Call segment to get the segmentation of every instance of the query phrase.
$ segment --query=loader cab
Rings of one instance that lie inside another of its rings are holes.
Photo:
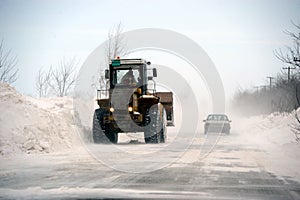
[[[120,88],[141,88],[142,95],[143,95],[147,93],[148,79],[148,73],[147,66],[151,64],[150,62],[146,62],[145,60],[141,59],[113,59],[115,60],[111,60],[111,62],[109,66],[109,70],[105,70],[105,75],[106,79],[109,79],[110,87],[110,89]],[[155,70],[154,68],[152,73],[155,78],[156,76],[156,68]]]

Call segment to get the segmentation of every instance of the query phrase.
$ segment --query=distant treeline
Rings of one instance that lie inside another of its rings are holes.
[[[277,78],[275,83],[271,86],[265,86],[258,88],[259,87],[246,90],[239,90],[235,95],[233,99],[233,104],[234,110],[241,114],[251,116],[249,115],[265,114],[269,114],[273,112],[290,112],[295,108],[300,106],[297,97],[300,101],[300,78],[299,80],[300,73],[298,72],[291,76],[289,81],[285,74],[281,73]]]

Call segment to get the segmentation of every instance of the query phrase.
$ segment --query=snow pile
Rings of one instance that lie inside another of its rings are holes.
[[[274,143],[280,145],[287,143],[295,142],[295,137],[292,131],[290,126],[295,120],[294,115],[286,113],[282,114],[277,113],[273,113],[267,116],[255,116],[247,118],[237,119],[239,120],[233,120],[233,127],[235,132],[242,133],[239,135],[245,139],[252,141],[250,143],[260,144],[264,146],[268,143]]]
[[[70,148],[75,144],[79,144],[78,139],[76,134],[72,117],[72,100],[67,98],[59,98],[37,99],[19,94],[15,89],[6,84],[0,83],[0,155],[25,152],[28,153],[39,153],[59,151],[65,149]]]
[[[238,133],[236,137],[236,142],[257,151],[251,153],[252,157],[254,157],[259,166],[263,166],[265,170],[276,174],[278,177],[289,176],[297,181],[300,181],[300,175],[299,171],[300,163],[299,156],[300,158],[300,143],[296,141],[295,133],[292,130],[291,125],[299,125],[295,117],[295,112],[290,113],[274,113],[267,116],[258,116],[241,119],[237,119],[233,125],[235,129],[233,133]],[[300,114],[299,108],[296,113]],[[247,157],[248,152],[243,156]]]
[[[281,146],[287,144],[295,143],[296,139],[294,134],[291,129],[291,125],[296,123],[295,113],[273,113],[267,116],[256,116],[242,119],[234,120],[234,127],[236,132],[241,133],[240,135],[242,139],[261,146],[262,147],[268,148],[272,146]]]

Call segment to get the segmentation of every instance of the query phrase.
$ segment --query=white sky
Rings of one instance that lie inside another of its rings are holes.
[[[189,37],[198,43],[210,56],[218,69],[223,81],[227,97],[231,96],[238,87],[249,87],[266,84],[268,75],[276,75],[284,65],[274,57],[273,50],[290,43],[289,39],[282,31],[287,30],[295,30],[289,21],[300,22],[300,0],[275,0],[271,1],[255,0],[248,0],[176,1],[144,1],[140,0],[112,1],[76,1],[72,0],[66,1],[53,0],[35,1],[10,1],[0,0],[0,38],[4,39],[7,47],[18,56],[19,79],[14,85],[20,92],[35,95],[34,83],[37,72],[41,67],[48,69],[52,64],[53,68],[64,58],[77,57],[82,63],[92,51],[105,40],[109,30],[121,21],[125,31],[142,28],[161,28],[173,30]]]

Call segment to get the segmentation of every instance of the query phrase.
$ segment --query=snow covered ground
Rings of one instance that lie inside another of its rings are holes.
[[[60,98],[38,99],[22,95],[13,88],[6,84],[1,83],[0,88],[0,154],[3,155],[19,153],[48,153],[56,151],[61,151],[72,147],[79,144],[72,117],[72,100],[68,98]]]
[[[194,142],[188,150],[181,149],[166,151],[165,146],[172,142],[172,134],[168,143],[156,145],[145,145],[142,141],[132,143],[131,136],[121,135],[120,142],[117,146],[118,152],[110,152],[110,145],[99,145],[89,144],[89,149],[94,149],[104,158],[112,159],[119,158],[117,164],[125,168],[134,166],[138,169],[144,166],[146,162],[141,155],[147,156],[147,150],[164,155],[159,159],[151,161],[152,165],[165,166],[154,173],[144,173],[136,174],[121,172],[96,160],[83,146],[76,131],[72,110],[72,99],[66,98],[59,98],[37,99],[19,94],[15,89],[5,84],[0,84],[0,198],[46,199],[50,196],[57,199],[71,197],[75,198],[96,197],[168,198],[172,199],[188,197],[192,199],[220,196],[227,198],[243,196],[239,188],[259,188],[252,193],[259,193],[260,188],[268,188],[275,191],[275,195],[281,194],[282,200],[292,191],[296,198],[300,196],[300,191],[295,192],[300,180],[300,144],[296,142],[294,134],[291,130],[290,125],[295,122],[294,113],[279,114],[275,113],[268,116],[258,116],[245,118],[230,116],[232,120],[232,133],[228,136],[221,136],[218,143],[213,151],[205,157],[201,157],[200,146],[206,139],[202,133],[197,133]],[[121,155],[119,150],[125,153],[131,152],[133,157],[129,160]],[[181,151],[183,156],[179,159],[173,158]],[[249,196],[258,200],[260,196]],[[189,141],[182,138],[183,143]],[[230,192],[229,196],[221,196]]]
[[[275,173],[280,176],[289,176],[294,178],[295,180],[300,181],[300,143],[296,142],[296,138],[294,132],[292,132],[291,127],[294,124],[298,124],[295,117],[295,112],[291,113],[274,113],[267,116],[257,116],[246,118],[234,119],[233,128],[236,133],[239,133],[236,142],[246,145],[249,144],[255,144],[258,150],[262,150],[266,153],[260,154],[262,155],[257,154],[257,158],[260,164],[270,171]],[[299,117],[300,112],[299,108],[297,111]]]

